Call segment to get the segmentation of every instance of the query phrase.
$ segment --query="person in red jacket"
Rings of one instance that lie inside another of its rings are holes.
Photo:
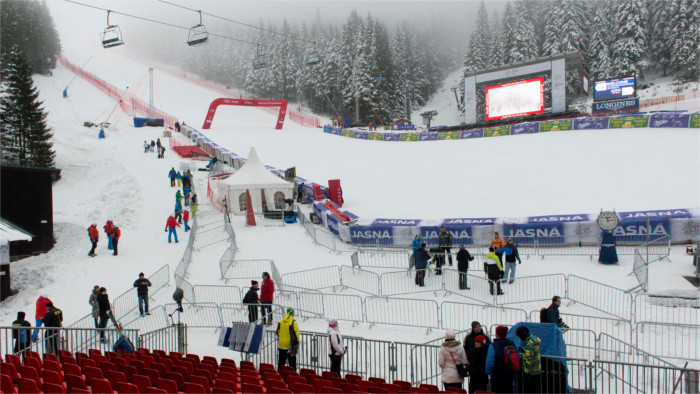
[[[112,241],[114,253],[112,254],[115,256],[119,255],[118,254],[118,240],[120,239],[121,233],[121,232],[118,226],[114,225],[113,226],[111,230],[110,235]]]
[[[39,298],[37,299],[36,304],[36,312],[35,316],[36,322],[36,328],[41,327],[43,322],[42,320],[46,314],[47,310],[47,304],[51,302],[51,301],[46,294],[41,294]],[[36,342],[37,338],[38,330],[35,329],[32,335],[32,341]]]
[[[178,243],[178,240],[176,232],[175,227],[180,227],[180,226],[175,219],[173,215],[170,215],[168,219],[167,220],[165,230],[167,233],[169,230],[168,239],[168,243],[171,243],[171,236],[175,235],[174,236],[175,240],[175,243]]]
[[[189,216],[189,212],[188,210],[184,210],[183,214],[184,230],[186,232],[190,230],[190,228],[188,224]]]
[[[91,226],[88,228],[88,232],[90,240],[92,244],[92,248],[88,254],[89,256],[94,257],[95,255],[95,251],[98,241],[99,237],[99,233],[96,227],[96,222],[93,222]]]
[[[263,272],[262,276],[263,282],[262,282],[260,299],[261,307],[262,320],[263,324],[270,326],[272,325],[272,310],[271,305],[273,301],[274,287],[274,282],[272,281],[268,272]]]
[[[112,229],[114,225],[112,219],[108,219],[106,223],[103,227],[106,235],[107,235],[108,239],[108,249],[111,250],[113,249],[113,240],[111,235]]]

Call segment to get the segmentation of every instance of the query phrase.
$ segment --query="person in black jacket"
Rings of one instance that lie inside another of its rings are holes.
[[[547,309],[547,318],[549,323],[554,323],[558,327],[564,331],[567,331],[569,328],[563,321],[560,316],[559,311],[559,307],[561,303],[561,298],[558,296],[554,296],[552,299],[552,303]]]
[[[106,288],[101,286],[100,292],[97,298],[99,309],[99,318],[100,316],[99,324],[99,328],[105,329],[109,320],[109,315],[111,308]],[[101,330],[100,333],[101,343],[107,343],[105,336],[104,330]]]
[[[152,283],[145,276],[143,272],[141,272],[138,279],[134,282],[133,287],[137,287],[137,293],[139,309],[140,316],[150,315],[149,310],[149,306],[148,287],[152,286]]]
[[[426,250],[426,245],[427,244],[423,243],[420,248],[415,251],[414,254],[416,274],[415,277],[415,282],[419,287],[424,287],[424,281],[427,268],[430,257]]]
[[[42,321],[45,327],[50,328],[62,327],[62,319],[63,321],[62,311],[54,306],[52,302],[46,303],[47,311]],[[47,329],[45,333],[46,345],[46,352],[58,355],[60,336],[59,330],[51,329]]]
[[[31,329],[13,329],[12,337],[15,341],[14,348],[14,354],[20,354],[24,355],[24,351],[30,349],[31,345]],[[13,327],[31,327],[31,324],[25,320],[26,313],[22,311],[17,313],[17,319],[12,324]]]
[[[457,266],[459,274],[459,290],[469,289],[467,282],[467,273],[469,266],[469,261],[471,261],[475,258],[464,248],[464,245],[460,245],[460,247],[456,257],[457,261]]]
[[[252,279],[250,289],[246,294],[243,299],[243,304],[247,304],[248,310],[248,314],[249,322],[252,323],[258,320],[258,311],[259,297],[257,293],[258,289],[258,282]]]
[[[474,393],[478,390],[487,391],[489,378],[485,371],[485,366],[489,343],[487,338],[484,334],[479,334],[474,339],[475,347],[468,359],[469,364],[468,368],[469,376],[469,393]]]
[[[468,358],[471,356],[476,349],[475,342],[475,338],[480,335],[483,335],[486,339],[486,347],[490,346],[491,341],[489,337],[483,330],[479,322],[474,320],[471,324],[472,329],[470,333],[466,336],[463,342],[463,346]]]

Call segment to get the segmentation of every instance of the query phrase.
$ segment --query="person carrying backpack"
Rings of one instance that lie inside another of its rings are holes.
[[[523,341],[522,352],[522,391],[526,393],[539,393],[541,385],[540,383],[541,373],[541,355],[540,351],[541,339],[530,333],[528,327],[521,326],[516,329],[516,336]]]
[[[493,342],[489,347],[486,359],[485,371],[491,378],[491,391],[498,393],[513,393],[514,389],[515,377],[520,368],[520,361],[518,353],[514,343],[506,338],[508,330],[507,326],[498,326],[496,329],[496,337]]]

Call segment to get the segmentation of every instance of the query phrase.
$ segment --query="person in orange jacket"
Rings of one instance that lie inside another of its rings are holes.
[[[116,256],[118,255],[118,239],[119,241],[121,235],[121,231],[118,226],[117,226],[113,224],[113,226],[110,233],[110,238],[111,236],[114,251],[113,255]]]
[[[176,232],[175,227],[180,227],[180,226],[175,219],[173,215],[170,215],[168,219],[167,220],[165,230],[167,233],[169,230],[168,239],[168,243],[171,243],[171,236],[175,235],[174,236],[175,240],[175,243],[178,243],[177,233]]]
[[[90,257],[94,257],[96,255],[95,252],[99,237],[99,233],[96,227],[96,222],[93,222],[91,226],[88,228],[88,232],[90,240],[92,244],[92,248],[88,254]]]
[[[503,249],[505,246],[505,241],[504,239],[500,237],[498,232],[494,232],[494,237],[491,241],[491,242],[490,246],[494,248],[494,250]],[[502,254],[502,253],[496,251],[495,253],[498,258],[501,265],[503,265]]]

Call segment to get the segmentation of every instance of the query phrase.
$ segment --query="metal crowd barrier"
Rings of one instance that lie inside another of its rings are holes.
[[[247,289],[242,289],[236,286],[222,285],[193,285],[195,297],[198,302],[212,302],[217,304],[234,303],[238,303],[242,302],[243,296]]]
[[[700,325],[700,298],[694,297],[669,296],[645,294],[637,294],[634,298],[634,316],[636,322],[680,323],[683,324]]]
[[[373,295],[380,295],[381,291],[380,276],[374,272],[362,270],[362,269],[346,266],[340,266],[340,283],[343,287],[353,289],[365,293]]]
[[[638,322],[635,327],[636,343],[639,348],[647,352],[659,357],[682,360],[685,361],[691,360],[696,362],[700,361],[700,344],[697,339],[700,338],[700,326],[696,325],[686,325],[674,323],[664,323]]]
[[[140,335],[138,346],[143,348],[163,350],[167,353],[172,352],[178,352],[181,354],[187,354],[187,325],[183,324],[178,324],[176,325],[172,325],[162,328]]]
[[[528,321],[527,311],[521,309],[491,306],[487,306],[482,304],[470,304],[448,301],[443,301],[440,306],[442,328],[456,330],[471,329],[471,321],[478,321],[485,325],[491,322],[506,322],[511,325],[518,322]]]
[[[409,299],[370,296],[365,299],[366,321],[372,324],[397,324],[403,326],[424,327],[429,329],[441,327],[440,320],[440,312],[438,303],[433,300]]]
[[[41,354],[46,353],[58,354],[58,350],[67,350],[73,353],[78,352],[86,352],[90,349],[99,349],[103,351],[111,351],[112,347],[119,337],[119,331],[113,328],[100,329],[96,328],[52,327],[35,327],[20,329],[16,327],[6,326],[0,328],[0,355],[4,360],[6,354],[22,355],[27,349]],[[38,331],[36,342],[22,344],[13,338],[13,332],[20,338],[22,329],[29,340],[33,330]],[[134,344],[138,343],[139,330],[129,329],[121,330]],[[102,342],[100,333],[104,333],[105,340]]]
[[[588,279],[573,275],[568,275],[567,280],[567,290],[565,298],[580,304],[586,305],[590,307],[609,314],[615,317],[620,317],[631,322],[632,314],[632,300],[631,295],[623,290]]]
[[[124,317],[138,308],[137,288],[131,287],[130,289],[118,296],[112,300],[112,312],[117,319]],[[169,266],[166,264],[151,275],[147,277],[152,283],[151,289],[149,291],[149,298],[151,298],[161,289],[170,283]]]
[[[635,250],[633,261],[633,273],[638,281],[642,291],[646,292],[648,289],[648,278],[649,272],[648,263],[640,253],[639,250]]]

